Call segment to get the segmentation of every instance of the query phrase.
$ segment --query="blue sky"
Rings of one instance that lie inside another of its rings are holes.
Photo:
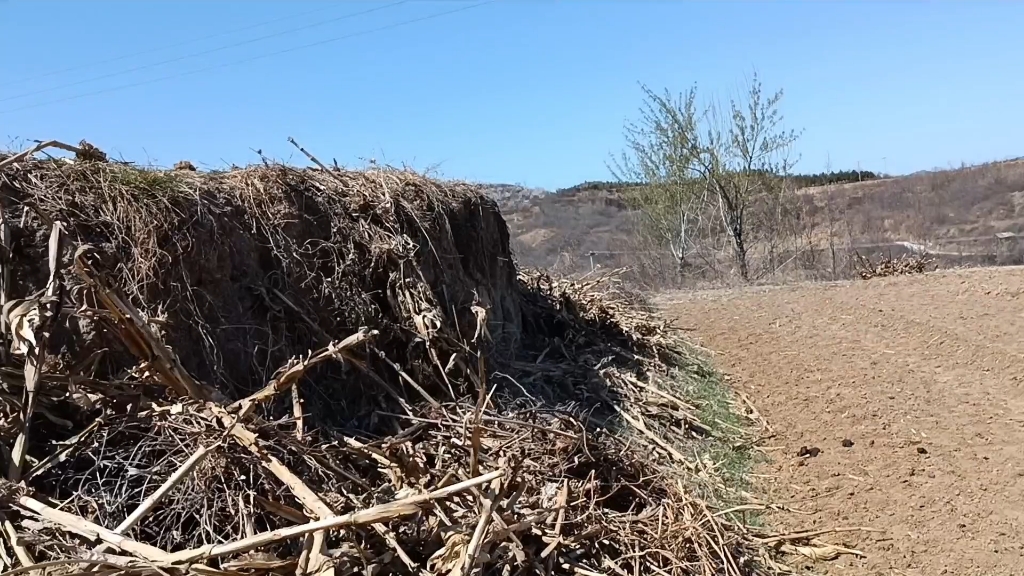
[[[555,188],[609,177],[605,161],[622,147],[622,124],[642,103],[638,82],[679,92],[696,83],[701,93],[733,94],[755,69],[768,89],[783,88],[787,126],[805,130],[798,146],[801,171],[860,167],[899,173],[1024,155],[1024,2],[747,2],[499,0],[474,7],[473,1],[344,2],[312,1],[91,1],[0,0],[0,139],[85,139],[128,160],[169,165],[182,158],[211,167],[259,160],[251,148],[282,160],[305,161],[286,141],[290,135],[321,158],[357,167],[363,158],[424,168],[436,165],[442,176]]]

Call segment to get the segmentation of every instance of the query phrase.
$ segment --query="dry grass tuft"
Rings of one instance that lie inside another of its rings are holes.
[[[729,491],[714,463],[693,455],[717,433],[698,418],[700,407],[680,394],[679,374],[700,377],[704,369],[679,335],[629,297],[607,290],[608,277],[573,283],[517,271],[509,253],[508,232],[495,206],[466,184],[436,182],[410,172],[387,169],[354,172],[267,165],[218,173],[146,170],[103,161],[0,159],[1,293],[5,324],[0,390],[0,438],[5,446],[0,559],[6,569],[101,575],[196,573],[202,575],[368,573],[467,574],[766,574],[780,568],[771,544],[717,505],[715,496]]]

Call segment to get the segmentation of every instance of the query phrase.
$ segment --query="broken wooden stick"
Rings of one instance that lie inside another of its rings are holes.
[[[269,544],[319,531],[349,526],[359,526],[387,521],[418,512],[423,505],[435,500],[447,497],[486,483],[503,476],[505,471],[499,470],[472,479],[445,487],[428,493],[406,498],[359,511],[299,525],[261,533],[250,537],[219,545],[210,545],[170,554],[166,560],[171,564],[187,563],[249,551]]]
[[[377,335],[379,331],[363,328],[339,342],[334,342],[310,355],[307,359],[292,359],[285,368],[280,369],[277,374],[265,387],[245,398],[229,405],[230,410],[240,409],[250,404],[255,404],[268,400],[277,394],[293,386],[305,373],[311,367],[328,360],[343,357],[346,350],[353,348]]]
[[[860,531],[865,532],[874,532],[878,533],[885,532],[885,530],[867,527],[839,527],[783,534],[758,539],[759,542],[766,545],[789,541],[813,538],[829,534]]]
[[[691,470],[695,470],[695,465],[691,462],[681,453],[667,442],[652,432],[641,419],[632,416],[627,413],[615,403],[608,401],[612,408],[627,422],[671,456],[675,460],[684,465]]]
[[[378,350],[378,354],[381,359],[395,370],[401,378],[411,386],[434,408],[440,407],[440,403],[435,399],[417,382],[410,376],[398,365],[387,357],[384,352]]]
[[[33,304],[39,317],[37,327],[25,326],[33,335],[34,345],[27,351],[24,368],[25,384],[21,428],[11,451],[11,460],[7,476],[12,482],[20,482],[29,440],[31,421],[37,402],[40,379],[46,352],[46,346],[50,330],[50,326],[60,310],[60,298],[58,294],[63,289],[59,277],[62,225],[58,222],[53,222],[48,247],[49,276],[44,297]]]
[[[158,502],[191,473],[191,471],[209,455],[211,450],[219,446],[219,442],[209,447],[201,446],[152,494],[148,497],[114,529],[113,533],[122,534],[134,527],[147,514],[155,507]],[[104,542],[93,549],[93,553],[102,553],[107,551],[111,545]]]
[[[3,254],[3,258],[0,258],[0,308],[7,304],[9,296],[9,291],[11,287],[11,266],[8,260],[10,248],[12,241],[10,224],[7,219],[6,215],[2,206],[0,206],[0,245],[2,245]],[[8,328],[5,321],[0,321],[0,331],[4,336],[3,340],[0,344],[0,360],[7,364],[9,351],[6,348],[6,337],[8,333]]]
[[[482,496],[481,514],[470,541],[464,550],[464,554],[458,574],[468,576],[472,573],[483,546],[485,533],[492,520],[492,513],[495,504],[499,497],[500,487],[500,479],[495,479],[486,495]]]
[[[74,256],[76,272],[88,285],[94,288],[96,296],[112,314],[121,332],[122,339],[131,352],[142,360],[150,363],[165,384],[179,396],[223,402],[225,398],[219,391],[205,384],[201,384],[192,378],[184,368],[175,354],[154,334],[152,329],[134,306],[119,294],[100,271],[100,263],[95,255],[95,247],[83,244],[78,247]]]
[[[20,542],[17,532],[12,522],[0,511],[0,524],[2,524],[4,534],[8,541],[10,543],[23,567],[34,565],[35,561],[28,549]]]
[[[66,144],[56,140],[49,140],[51,141],[41,142],[31,148],[27,149],[0,162],[0,169],[12,164],[22,161],[40,151],[52,147],[75,153],[77,155],[81,155],[84,151],[80,148]]]
[[[131,539],[73,514],[55,509],[28,496],[21,496],[17,502],[18,506],[34,514],[59,526],[69,532],[88,536],[94,539],[98,539],[110,544],[119,549],[154,563],[163,563],[168,561],[169,555],[163,550]]]
[[[210,404],[211,409],[228,428],[227,433],[234,437],[236,441],[257,456],[265,467],[287,486],[301,503],[311,512],[321,520],[334,517],[334,511],[311,489],[286,466],[260,446],[256,435],[239,422],[239,418],[232,418],[223,408]],[[324,531],[313,532],[311,541],[298,561],[297,574],[313,573],[325,575],[333,569],[326,550],[326,535]],[[255,404],[245,404],[241,416]]]

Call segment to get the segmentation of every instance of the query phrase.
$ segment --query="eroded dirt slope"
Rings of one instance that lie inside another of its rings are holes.
[[[669,295],[663,302],[681,326],[691,328],[704,345],[716,351],[716,363],[746,391],[777,433],[765,445],[771,461],[759,467],[757,479],[773,500],[805,512],[779,512],[770,520],[780,528],[802,529],[862,526],[883,529],[884,533],[854,532],[827,536],[826,540],[866,551],[867,559],[844,558],[828,565],[828,574],[985,575],[1024,574],[1024,283],[1024,268],[1004,268],[951,272],[832,285],[806,285]],[[817,458],[797,458],[802,446],[821,448]]]

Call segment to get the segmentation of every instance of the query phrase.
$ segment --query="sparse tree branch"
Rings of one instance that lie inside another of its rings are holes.
[[[705,215],[716,213],[721,222],[721,231],[729,238],[734,262],[741,279],[750,279],[748,255],[752,243],[760,236],[774,238],[779,231],[768,233],[752,229],[747,213],[758,203],[769,202],[775,215],[757,223],[780,226],[786,189],[784,180],[793,166],[788,153],[800,134],[783,129],[783,117],[780,111],[782,90],[765,97],[756,73],[742,102],[730,101],[727,109],[715,102],[698,111],[696,87],[674,97],[668,90],[660,94],[642,85],[644,99],[638,120],[625,124],[626,150],[609,167],[617,180],[642,183],[631,189],[628,200],[641,217],[640,233],[666,245],[682,271],[686,265],[688,247],[694,244],[692,222],[702,223]]]

